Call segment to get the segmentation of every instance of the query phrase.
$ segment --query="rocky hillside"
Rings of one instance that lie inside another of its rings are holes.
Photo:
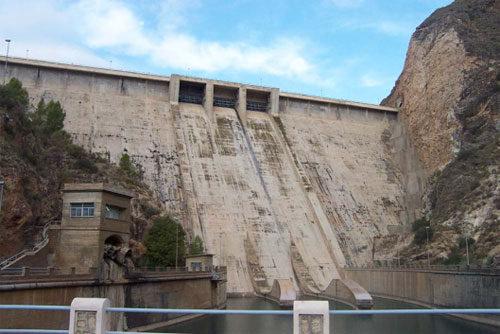
[[[155,200],[148,187],[143,184],[137,174],[125,171],[111,164],[105,159],[87,152],[79,146],[72,144],[70,137],[62,128],[64,114],[58,102],[40,103],[37,108],[30,106],[27,92],[22,87],[20,82],[14,79],[5,86],[0,86],[0,178],[5,184],[0,223],[0,260],[36,243],[46,223],[60,219],[62,204],[62,184],[69,182],[108,182],[127,188],[136,194],[133,204],[132,246],[136,257],[145,250],[140,241],[150,223],[148,219],[161,212],[160,206]]]
[[[411,39],[404,68],[390,95],[382,101],[383,105],[400,107],[400,114],[426,173],[427,187],[424,196],[426,204],[422,212],[425,219],[430,222],[432,238],[431,252],[433,259],[449,263],[462,261],[464,252],[463,241],[465,234],[473,239],[472,253],[473,261],[488,263],[500,263],[500,245],[498,237],[500,233],[500,135],[500,23],[500,0],[458,0],[448,6],[437,10],[417,28]],[[402,252],[412,259],[421,258],[428,250],[414,244]]]

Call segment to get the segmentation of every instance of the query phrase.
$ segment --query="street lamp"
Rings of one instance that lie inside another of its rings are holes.
[[[11,40],[9,39],[5,39],[5,42],[7,42],[6,61],[5,59],[4,75],[3,84],[4,86],[6,82],[7,73],[8,57],[9,52],[9,48]]]
[[[428,231],[430,227],[428,226],[425,227],[426,231],[427,247],[427,263],[430,268],[430,264],[429,247],[429,240]]]
[[[469,259],[468,241],[468,237],[467,232],[465,229],[465,222],[463,222],[463,232],[465,237],[466,249],[466,256],[467,266],[468,268],[470,264]]]

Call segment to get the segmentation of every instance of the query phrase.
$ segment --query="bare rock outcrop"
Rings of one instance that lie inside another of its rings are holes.
[[[437,258],[446,259],[459,248],[457,240],[465,235],[477,241],[473,250],[475,259],[490,262],[499,254],[498,246],[488,240],[499,233],[500,185],[498,174],[500,159],[500,118],[499,114],[500,92],[500,1],[458,0],[448,6],[437,10],[417,28],[411,39],[404,68],[391,93],[381,104],[400,108],[400,117],[407,127],[411,142],[415,148],[425,170],[427,185],[424,195],[426,202],[423,212],[436,232],[432,254]],[[413,254],[418,251],[423,249],[414,249]]]

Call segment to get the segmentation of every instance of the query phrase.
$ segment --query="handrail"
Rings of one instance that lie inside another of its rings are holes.
[[[157,313],[198,314],[240,315],[284,315],[289,316],[294,314],[294,310],[231,310],[209,309],[173,309],[151,308],[134,308],[108,307],[104,309],[109,312]],[[483,308],[479,309],[394,309],[372,310],[329,310],[330,316],[345,315],[399,315],[403,314],[407,315],[432,314],[496,314],[500,315],[500,308],[495,309],[489,308]],[[44,310],[71,311],[71,306],[49,305],[0,305],[0,310],[4,310],[8,309],[15,310]],[[65,334],[69,332],[68,330],[34,329],[0,329],[0,333],[20,333]],[[134,332],[108,331],[104,334],[157,334],[152,332]]]
[[[495,273],[500,272],[500,267],[487,266],[481,265],[437,265],[411,264],[402,265],[392,264],[372,264],[374,265],[356,266],[344,266],[344,269],[349,270],[397,270],[420,271],[447,271],[452,272],[491,273]]]
[[[160,308],[138,308],[116,307],[107,307],[105,311],[110,312],[139,313],[157,313],[194,314],[202,314],[206,315],[210,314],[223,315],[293,315],[293,310],[245,310],[238,309],[234,310],[222,309],[182,309]],[[454,309],[449,308],[445,309],[392,309],[370,310],[330,310],[329,315],[379,315],[383,314],[387,315],[394,314],[466,314],[500,314],[500,308],[484,308]],[[61,305],[40,305],[18,304],[0,304],[0,310],[40,310],[63,311],[70,311],[72,307]]]
[[[57,220],[53,220],[55,221],[50,221],[44,225],[42,233],[42,240],[34,245],[31,249],[26,248],[15,254],[5,259],[0,262],[0,271],[10,266],[16,262],[30,253],[32,255],[36,254],[48,244],[49,240],[48,234],[48,230],[51,224]]]

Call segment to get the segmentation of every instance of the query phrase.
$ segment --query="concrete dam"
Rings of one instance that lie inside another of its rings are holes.
[[[65,129],[78,144],[117,163],[125,151],[143,168],[144,178],[164,204],[170,215],[182,223],[190,238],[201,236],[208,253],[214,254],[214,265],[228,266],[228,293],[269,293],[275,279],[291,279],[296,289],[316,293],[325,290],[333,279],[343,278],[344,265],[362,265],[371,261],[374,238],[394,233],[407,225],[414,217],[420,186],[418,176],[408,172],[409,151],[400,127],[397,110],[388,107],[280,92],[279,89],[175,75],[169,77],[13,58],[9,58],[7,77],[19,78],[30,95],[31,104],[35,106],[41,98],[59,100],[66,112]]]

